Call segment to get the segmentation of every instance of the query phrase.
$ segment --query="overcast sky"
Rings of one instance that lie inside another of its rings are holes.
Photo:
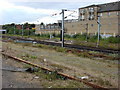
[[[70,16],[66,19],[76,19],[78,16],[78,8],[79,8],[90,5],[95,4],[100,4],[112,2],[118,1],[120,0],[92,0],[92,2],[91,2],[88,0],[62,0],[58,1],[58,0],[57,1],[53,0],[0,0],[0,24],[6,24],[15,23],[19,24],[27,22],[32,23],[39,23],[43,22],[48,24],[49,23],[53,23],[58,21],[56,20],[61,20],[61,15],[58,14],[61,12],[61,9],[65,9],[77,11],[73,13],[72,16],[75,16],[73,17]],[[73,12],[67,11],[65,13],[65,16],[67,16],[71,13]],[[55,16],[51,16],[54,14],[57,13],[57,15]]]

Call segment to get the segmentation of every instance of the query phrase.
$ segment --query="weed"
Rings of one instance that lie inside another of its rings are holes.
[[[101,85],[105,86],[103,85],[108,86],[112,86],[110,82],[108,80],[104,80],[100,78],[98,78],[97,82]]]
[[[66,52],[67,49],[65,48],[57,47],[56,50],[58,52]]]
[[[26,68],[30,68],[32,66],[28,64],[24,64],[25,65],[22,67]]]
[[[35,59],[37,59],[37,56],[30,56],[30,58]]]

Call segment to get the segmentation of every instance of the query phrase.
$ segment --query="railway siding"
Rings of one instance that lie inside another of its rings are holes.
[[[77,45],[69,44],[65,44],[65,47],[68,48],[72,48],[80,50],[85,50],[92,51],[96,51],[106,53],[119,53],[120,51],[120,50],[110,49],[103,48],[99,47],[90,47]],[[36,42],[41,44],[50,45],[57,46],[61,46],[61,43],[60,43],[56,42],[58,43],[54,42],[52,42],[41,40],[43,41],[36,40],[32,40],[25,38],[18,37],[12,36],[1,36],[4,38],[10,38],[14,40],[20,40],[29,41]]]

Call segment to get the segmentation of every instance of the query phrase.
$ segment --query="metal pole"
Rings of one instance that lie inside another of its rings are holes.
[[[22,38],[23,36],[23,23],[22,25]]]
[[[15,33],[15,24],[14,26],[14,35]]]
[[[98,23],[97,21],[98,25],[98,37],[97,44],[97,48],[99,46],[100,38],[100,25],[101,27],[100,22],[100,16],[98,16]]]
[[[62,47],[64,47],[64,10],[62,8]]]
[[[86,42],[88,42],[88,22],[86,25]]]

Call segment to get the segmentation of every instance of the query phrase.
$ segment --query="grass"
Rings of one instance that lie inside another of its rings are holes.
[[[113,86],[111,84],[108,80],[104,80],[100,78],[97,79],[98,84],[99,84],[103,86]]]
[[[64,36],[65,40],[72,40],[75,42],[73,44],[77,45],[81,45],[86,46],[96,47],[97,43],[97,36],[90,36],[92,37],[89,36],[88,42],[84,42],[86,41],[85,38],[86,38],[85,35],[83,35],[77,34],[72,36],[66,35],[65,34],[65,38]],[[107,48],[118,49],[119,49],[118,45],[119,46],[118,44],[120,44],[120,40],[119,42],[120,38],[119,37],[115,38],[116,37],[111,37],[103,39],[101,38],[99,45],[99,47]],[[44,34],[46,35],[40,35],[42,36],[37,35],[27,36],[22,36],[25,38],[32,38],[36,40],[41,40],[50,39],[48,34]],[[57,36],[51,39],[59,41],[59,37],[58,36],[60,35],[54,35]],[[6,34],[8,36],[14,36],[21,37],[21,35],[18,35]]]
[[[56,67],[59,69],[63,69],[72,70],[70,68],[60,65],[56,64],[51,64],[51,66]]]
[[[63,47],[55,46],[40,44],[34,44],[24,43],[20,43],[21,44],[24,46],[30,46],[34,47],[47,49],[52,50],[54,50],[58,52],[67,53],[71,53],[80,57],[90,58],[90,59],[95,57],[99,57],[104,59],[115,60],[119,59],[117,55],[111,55],[113,54],[109,55],[98,52],[92,51],[83,51],[75,49],[61,48]],[[32,58],[31,59],[33,58],[34,59],[38,58],[35,56],[31,56],[28,58]],[[16,43],[16,44],[20,44],[18,43]]]
[[[50,88],[85,88],[83,87],[88,88],[90,87],[88,86],[87,86],[81,82],[76,81],[68,79],[63,76],[58,75],[56,71],[52,72],[47,71],[40,69],[37,68],[37,72],[31,72],[34,74],[39,77],[40,81],[41,79],[41,85],[42,83],[43,87]],[[29,68],[33,66],[26,64],[24,66],[25,68]],[[36,69],[35,66],[34,68]]]
[[[37,56],[32,55],[25,53],[25,55],[22,55],[22,58],[26,60],[31,59],[37,59]]]
[[[114,76],[115,75],[116,78],[117,74],[116,76],[115,73],[116,75],[116,70],[118,69],[115,69],[116,68],[118,67],[115,64],[115,67],[114,69],[114,66],[112,63],[110,64],[106,63],[106,61],[102,63],[103,62],[100,62],[104,60],[93,60],[90,59],[77,57],[77,55],[75,55],[71,54],[75,51],[76,52],[78,51],[68,49],[67,52],[63,53],[58,53],[54,50],[56,47],[52,47],[54,48],[53,50],[51,45],[50,47],[49,45],[49,48],[46,46],[45,47],[46,49],[43,48],[44,46],[43,44],[41,49],[40,47],[38,51],[38,48],[33,48],[30,46],[29,48],[28,46],[24,48],[26,49],[22,50],[22,46],[20,45],[13,44],[15,45],[10,46],[15,48],[16,45],[16,48],[17,50],[22,52],[31,54],[32,55],[36,54],[37,56],[37,61],[35,58],[35,62],[33,62],[38,64],[41,62],[38,60],[40,55],[41,58],[41,54],[45,59],[46,57],[47,61],[51,61],[51,63],[56,62],[53,64],[57,64],[56,63],[60,65],[52,65],[55,67],[62,68],[61,65],[66,66],[69,68],[74,69],[71,67],[76,67],[76,69],[78,69],[76,73],[76,74],[80,73],[81,76],[85,76],[84,75],[82,72],[83,69],[83,72],[89,73],[89,74],[94,76],[99,75],[95,78],[100,77],[101,77],[105,79],[106,79],[110,80],[109,79],[108,73],[109,74],[112,76]],[[71,70],[66,73],[71,74],[74,72]],[[102,75],[100,74],[103,73],[105,77],[100,76]],[[48,81],[49,81],[49,77],[46,77],[47,79],[44,80],[47,80],[48,78]],[[54,81],[58,81],[61,79],[57,79]],[[90,52],[93,53],[97,54],[97,52]],[[109,64],[112,67],[108,67]],[[25,55],[28,57],[29,57],[29,55]],[[83,52],[79,52],[77,53],[81,53]],[[112,62],[114,60],[110,61]],[[59,85],[61,84],[56,84]],[[61,87],[60,85],[59,87]],[[19,46],[21,47],[18,47]],[[48,48],[48,51],[47,49]],[[17,55],[17,52],[16,53]]]
[[[44,85],[44,86],[50,88],[50,87],[55,88],[79,88],[82,87],[80,88],[88,87],[81,82],[76,81],[67,79],[65,79],[65,77],[59,75],[58,76],[56,72],[48,72],[41,70],[39,72],[35,72],[36,75],[41,77],[41,78],[45,79],[44,82],[45,80]]]

